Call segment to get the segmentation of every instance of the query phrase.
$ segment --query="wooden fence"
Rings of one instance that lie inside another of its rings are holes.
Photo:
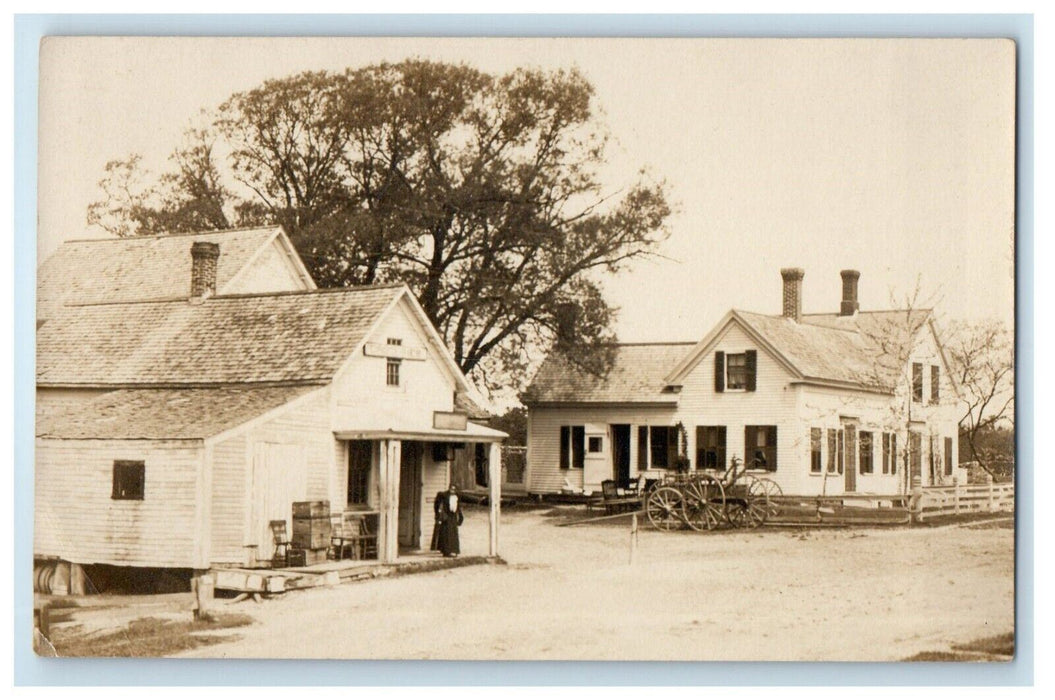
[[[985,484],[969,485],[956,483],[952,486],[926,487],[920,489],[920,495],[914,509],[919,521],[931,516],[979,512],[1009,512],[1014,510],[1014,483],[993,484],[991,476]]]

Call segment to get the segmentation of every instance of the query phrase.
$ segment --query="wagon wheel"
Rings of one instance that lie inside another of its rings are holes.
[[[730,524],[739,528],[757,528],[765,522],[768,516],[769,502],[765,495],[759,496],[751,493],[751,486],[742,484],[736,487],[734,491],[726,496],[726,517]]]
[[[767,506],[767,519],[775,517],[779,515],[781,509],[779,498],[783,496],[782,490],[779,485],[771,479],[765,477],[754,479],[748,490],[751,495],[764,498]]]
[[[683,522],[683,495],[679,489],[669,486],[659,486],[648,495],[646,503],[646,511],[651,524],[657,529],[669,531],[680,528]]]
[[[691,528],[698,531],[711,530],[719,526],[722,522],[725,500],[724,490],[720,481],[711,475],[702,474],[685,485],[683,507],[684,519]]]

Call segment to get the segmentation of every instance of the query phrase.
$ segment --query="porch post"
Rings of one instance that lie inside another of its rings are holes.
[[[380,489],[378,547],[380,561],[387,563],[394,562],[398,555],[398,539],[399,525],[398,514],[401,442],[397,440],[381,440],[379,446],[379,483]]]
[[[500,443],[495,442],[490,444],[488,465],[489,505],[489,556],[494,557],[498,556],[498,529],[500,510],[501,482],[501,447]]]

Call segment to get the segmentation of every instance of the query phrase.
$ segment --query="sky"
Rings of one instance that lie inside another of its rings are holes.
[[[803,308],[806,313],[838,311],[842,268],[859,269],[861,310],[888,308],[920,286],[922,299],[946,321],[996,319],[1012,325],[1014,292],[1014,44],[1007,40],[601,39],[247,39],[74,37],[45,39],[41,52],[38,254],[41,261],[65,240],[103,235],[86,227],[86,209],[97,197],[105,162],[139,152],[146,167],[160,171],[184,130],[233,93],[304,70],[337,70],[412,57],[467,63],[498,74],[522,66],[550,69],[577,67],[594,86],[600,118],[612,136],[601,178],[612,193],[629,186],[643,169],[649,179],[664,181],[676,211],[668,221],[669,237],[653,257],[602,281],[610,302],[620,308],[615,330],[622,341],[698,340],[731,308],[781,313],[781,267],[803,267]]]

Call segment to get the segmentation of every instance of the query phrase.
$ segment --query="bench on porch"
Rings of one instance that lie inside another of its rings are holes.
[[[641,495],[639,489],[640,480],[634,482],[630,482],[626,488],[620,489],[615,480],[603,480],[602,485],[602,501],[606,514],[624,513],[638,510],[641,506]]]

